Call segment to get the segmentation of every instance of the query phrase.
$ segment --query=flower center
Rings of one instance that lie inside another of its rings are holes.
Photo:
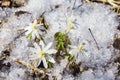
[[[78,47],[78,50],[81,51],[84,49],[84,46],[80,44]]]
[[[73,18],[71,16],[68,20],[68,22],[72,23],[73,22]]]
[[[44,57],[45,56],[45,52],[44,51],[40,51],[39,55],[40,57]]]
[[[72,24],[68,24],[67,29],[70,30],[72,29]]]
[[[68,24],[67,29],[70,30],[72,29],[73,18],[71,16],[68,20]]]
[[[32,27],[33,31],[34,30],[38,29],[38,26],[34,25]]]

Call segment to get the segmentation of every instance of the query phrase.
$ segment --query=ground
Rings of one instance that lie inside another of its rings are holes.
[[[115,0],[110,0],[106,1],[102,0],[0,0],[0,80],[120,80],[120,37],[119,10],[120,4],[119,0],[113,1]]]

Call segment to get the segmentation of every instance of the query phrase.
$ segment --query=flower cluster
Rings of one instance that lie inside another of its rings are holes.
[[[102,26],[106,26],[110,25],[105,23],[107,23],[106,21],[102,22],[106,25],[100,24],[99,26],[97,21],[101,20],[105,20],[97,15],[95,16],[87,12],[86,8],[83,7],[79,8],[78,7],[79,11],[74,10],[67,8],[63,9],[65,10],[64,12],[62,7],[60,7],[60,8],[54,11],[48,12],[45,13],[44,16],[45,21],[41,21],[44,22],[46,22],[48,26],[47,27],[43,24],[45,23],[39,23],[39,20],[36,20],[27,27],[27,31],[25,34],[27,38],[31,40],[33,45],[34,45],[31,50],[34,52],[31,52],[29,57],[30,61],[36,62],[35,65],[35,66],[39,68],[43,68],[41,65],[45,66],[43,67],[50,70],[51,66],[54,67],[62,60],[67,59],[68,63],[67,61],[69,68],[72,64],[72,67],[75,67],[75,65],[79,65],[79,63],[83,64],[84,66],[88,66],[93,67],[97,65],[104,66],[104,64],[108,62],[111,57],[112,52],[111,51],[110,52],[111,48],[107,49],[108,44],[107,43],[113,38],[111,38],[114,33],[113,29],[115,28],[112,26],[103,30],[101,27]],[[46,32],[43,36],[42,34],[41,26],[42,26],[43,26]],[[96,13],[98,10],[96,9],[92,11],[93,7],[90,8],[92,13]],[[113,31],[112,34],[108,31],[112,30]],[[84,14],[80,13],[80,11],[83,11]],[[97,17],[100,20],[96,20]],[[36,39],[39,39],[39,41],[36,41]],[[86,16],[89,14],[91,16]],[[109,33],[107,34],[104,33],[107,32]],[[108,34],[111,34],[111,35],[108,36]],[[113,23],[109,22],[112,24],[115,24]],[[105,16],[100,15],[103,17]],[[91,5],[87,6],[90,7],[90,6]],[[101,8],[100,11],[102,11]],[[82,5],[85,6],[87,5]],[[73,12],[75,13],[70,13]],[[81,16],[79,15],[82,14]],[[91,21],[94,20],[96,21]],[[105,44],[105,48],[104,46]],[[107,55],[107,59],[106,57]]]
[[[25,34],[28,39],[35,39],[36,37],[40,39],[40,37],[41,33],[39,29],[40,25],[40,24],[37,23],[37,20],[34,20],[34,22],[29,24],[29,26],[24,29],[27,31]]]
[[[119,57],[117,54],[117,50],[114,50],[118,44],[119,40],[117,41],[114,39],[119,36],[113,37],[116,33],[120,32],[116,30],[119,23],[118,18],[114,12],[112,12],[109,6],[105,6],[101,4],[93,3],[85,3],[84,0],[20,0],[23,1],[27,1],[23,7],[13,8],[0,8],[0,46],[0,52],[1,62],[3,66],[0,67],[0,80],[5,80],[3,79],[10,80],[10,79],[17,80],[73,80],[109,80],[120,79],[116,72],[120,73],[117,68],[119,65],[117,60],[119,59],[113,60],[116,56]],[[109,3],[114,0],[102,0]],[[19,63],[21,64],[12,63],[13,61]],[[111,44],[115,40],[116,44]],[[26,67],[31,68],[26,70]],[[88,0],[91,1],[96,1],[94,0]],[[4,74],[5,72],[5,76],[3,76]]]
[[[48,68],[49,62],[53,64],[54,63],[56,62],[54,58],[55,58],[55,55],[59,54],[61,54],[56,57],[59,57],[61,55],[65,57],[66,56],[70,58],[70,56],[72,57],[76,57],[79,52],[83,52],[81,51],[85,48],[84,47],[82,44],[76,45],[78,46],[72,45],[71,44],[71,40],[70,42],[69,34],[71,31],[72,29],[73,31],[73,18],[71,17],[70,16],[67,20],[67,24],[64,29],[65,32],[60,32],[62,31],[57,32],[53,35],[51,35],[54,39],[56,41],[50,41],[47,45],[44,39],[45,38],[41,36],[41,32],[42,32],[39,27],[41,27],[41,24],[43,23],[38,23],[38,22],[36,19],[33,23],[29,23],[31,24],[25,29],[26,31],[26,33],[25,34],[28,39],[33,40],[36,42],[33,43],[34,47],[35,48],[30,49],[34,52],[29,55],[30,60],[35,61],[36,61],[36,62],[35,66],[37,67],[42,63],[44,64],[42,65],[46,68]],[[41,40],[37,42],[36,41],[33,39],[37,39],[36,38]],[[57,45],[54,47],[53,44]],[[55,48],[52,49],[50,48],[53,47]],[[39,38],[41,37],[42,39]],[[47,36],[47,33],[46,34]],[[61,52],[63,53],[60,53]]]

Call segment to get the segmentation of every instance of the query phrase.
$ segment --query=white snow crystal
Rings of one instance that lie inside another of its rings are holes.
[[[21,68],[15,68],[17,69],[12,69],[8,76],[7,75],[7,79],[5,80],[27,80],[26,73],[25,75],[25,70],[24,70]]]
[[[47,10],[48,8],[49,10],[49,0],[29,0],[27,5],[25,7],[21,8],[21,10],[27,11],[31,13],[32,13],[32,14],[34,18],[35,19],[41,16],[41,14]]]
[[[94,78],[93,71],[91,70],[90,70],[83,72],[81,75],[81,80],[94,80]]]

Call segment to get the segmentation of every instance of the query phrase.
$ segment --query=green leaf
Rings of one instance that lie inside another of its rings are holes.
[[[71,60],[72,59],[72,55],[68,53],[63,56],[66,56],[68,57],[68,60]]]
[[[56,44],[56,49],[59,50],[63,50],[63,51],[69,46],[67,45],[71,43],[68,37],[68,33],[64,33],[58,32],[56,34],[55,32],[54,38],[55,36]]]

